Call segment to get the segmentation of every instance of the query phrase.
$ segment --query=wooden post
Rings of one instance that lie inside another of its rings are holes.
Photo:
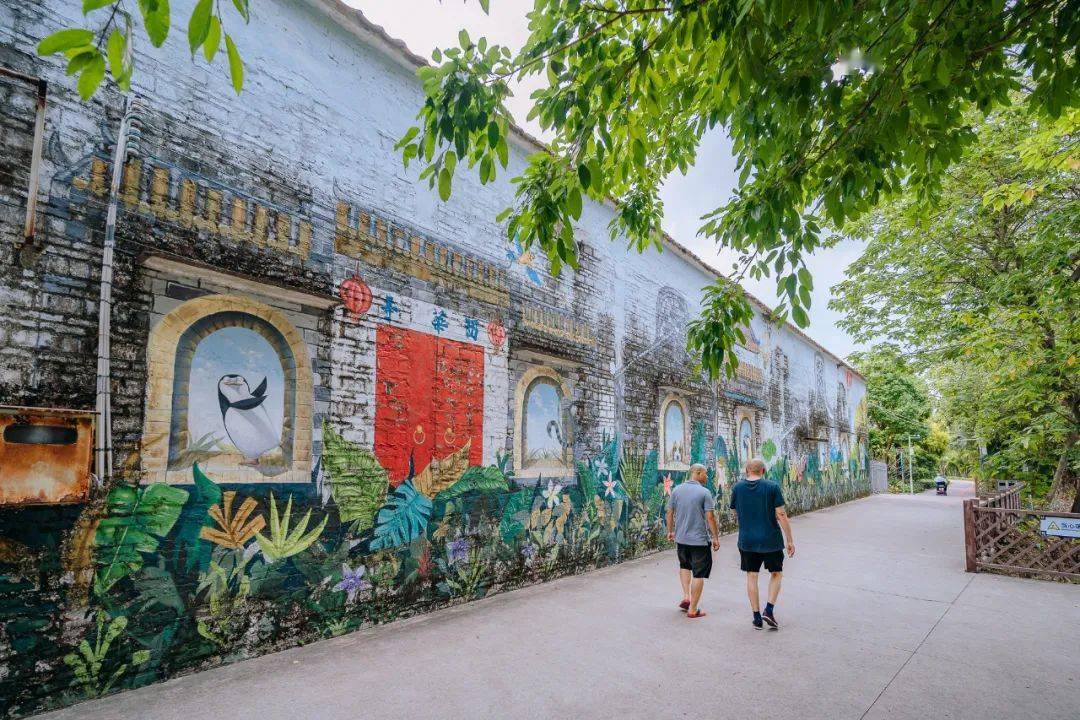
[[[966,572],[977,572],[977,553],[975,517],[975,500],[969,499],[964,501],[963,506],[963,515],[965,546],[966,564]]]

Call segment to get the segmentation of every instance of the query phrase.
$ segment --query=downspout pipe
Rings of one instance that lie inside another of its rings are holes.
[[[108,202],[102,258],[98,326],[98,342],[96,392],[96,409],[97,419],[95,445],[95,471],[99,485],[107,485],[113,476],[113,457],[111,399],[111,319],[116,227],[119,193],[123,172],[129,149],[138,149],[128,146],[137,144],[138,130],[132,131],[134,100],[129,94],[125,99],[124,112],[120,125],[115,148]]]
[[[33,247],[35,236],[36,210],[43,143],[47,93],[47,82],[42,79],[0,66],[0,74],[33,86],[36,90],[36,109],[34,131],[27,196],[27,204],[24,227],[23,249]]]

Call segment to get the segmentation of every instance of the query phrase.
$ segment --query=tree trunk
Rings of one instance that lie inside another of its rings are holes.
[[[1050,503],[1056,502],[1069,487],[1074,488],[1074,495],[1070,512],[1075,513],[1080,513],[1080,476],[1073,472],[1070,463],[1071,452],[1078,439],[1078,432],[1071,432],[1059,457],[1048,499]]]

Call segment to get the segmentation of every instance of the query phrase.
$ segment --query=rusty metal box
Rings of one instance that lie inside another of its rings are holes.
[[[89,493],[94,435],[94,412],[88,411],[9,407],[0,407],[0,505],[29,505],[78,503],[87,500]]]

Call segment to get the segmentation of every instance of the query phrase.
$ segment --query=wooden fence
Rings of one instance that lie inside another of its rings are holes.
[[[1039,529],[1043,517],[1080,519],[1080,514],[1062,513],[1023,509],[1020,502],[1021,483],[996,494],[963,501],[965,539],[966,565],[967,572],[990,571],[1019,576],[1061,579],[1080,583],[1080,538],[1059,537],[1045,534]]]

